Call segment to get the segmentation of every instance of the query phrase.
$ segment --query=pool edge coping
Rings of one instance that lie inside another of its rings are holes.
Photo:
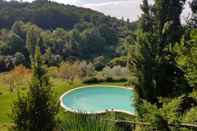
[[[59,99],[60,101],[61,108],[62,106],[66,112],[67,111],[74,113],[79,113],[77,114],[84,113],[89,115],[93,114],[91,115],[102,114],[109,112],[114,112],[125,113],[131,115],[136,115],[136,114],[131,112],[122,110],[114,109],[110,109],[99,111],[95,113],[89,112],[82,112],[74,110],[71,108],[65,105],[64,106],[63,97],[73,91],[85,88],[89,88],[93,86],[104,86],[117,88],[121,88],[129,90],[133,90],[133,88],[128,86],[124,86],[108,85],[104,85],[94,84],[96,85],[81,86],[71,89],[62,94]]]

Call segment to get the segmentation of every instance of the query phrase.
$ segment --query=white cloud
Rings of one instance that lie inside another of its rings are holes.
[[[142,1],[143,0],[118,0],[114,1],[110,0],[107,2],[98,3],[82,4],[81,6],[86,8],[90,8],[104,13],[104,14],[114,16],[120,18],[128,18],[132,21],[137,20],[141,13],[140,5]],[[181,16],[182,21],[185,22],[183,21],[187,18],[191,11],[190,10],[188,3],[188,1],[192,1],[191,0],[187,0],[186,4],[184,8],[185,8]],[[153,3],[153,0],[149,0],[150,3]]]
[[[81,5],[81,4],[80,0],[52,0],[50,1],[55,1],[61,3],[75,5]]]
[[[119,0],[117,1],[110,1],[97,4],[85,4],[81,6],[88,8],[89,8],[105,13],[107,15],[116,16],[114,17],[122,18],[122,17],[126,19],[127,18],[129,18],[131,21],[136,20],[137,20],[141,13],[140,6],[140,4],[142,0]]]

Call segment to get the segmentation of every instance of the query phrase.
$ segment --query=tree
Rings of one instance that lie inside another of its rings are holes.
[[[90,52],[94,52],[95,53],[91,54],[91,56],[96,56],[100,55],[104,48],[104,46],[106,43],[105,39],[101,36],[101,34],[97,28],[90,28],[92,29],[88,29],[84,31],[81,35],[82,42],[81,47],[82,50],[85,55],[85,57],[90,56],[90,53]]]
[[[7,33],[4,37],[6,38],[4,38],[2,43],[0,43],[0,50],[2,55],[14,55],[17,51],[19,52],[23,52],[24,50],[24,42],[22,38],[21,40],[21,37],[12,32],[7,32]]]
[[[21,64],[26,65],[25,58],[25,57],[22,53],[18,52],[16,52],[15,57],[15,65],[20,65]]]
[[[197,37],[197,29],[194,29],[190,31],[189,36],[190,37],[189,40],[185,40],[183,37],[180,43],[175,43],[177,44],[173,47],[173,51],[176,55],[176,57],[175,59],[178,65],[185,73],[186,74],[184,74],[189,84],[196,89],[197,89],[197,56]]]
[[[182,28],[180,22],[180,16],[185,0],[155,0],[155,3],[150,11],[149,7],[148,2],[145,0],[141,6],[143,13],[141,20],[141,25],[139,28],[139,32],[137,36],[135,47],[130,52],[130,60],[131,72],[133,72],[136,80],[135,81],[137,96],[137,103],[140,102],[140,99],[144,99],[159,106],[159,102],[158,97],[173,97],[177,96],[192,90],[188,86],[187,82],[185,78],[183,70],[178,67],[175,61],[175,58],[170,51],[170,47],[172,47],[175,42],[179,42],[182,34]],[[141,26],[149,22],[150,19],[153,31],[145,26]],[[149,19],[144,18],[149,17]]]
[[[155,27],[154,32],[158,33],[159,37],[159,42],[162,49],[168,45],[168,44],[176,42],[180,40],[182,33],[182,29],[180,20],[180,16],[183,10],[183,5],[184,7],[185,0],[155,0],[155,4],[153,6],[154,19]]]
[[[12,26],[11,28],[12,32],[13,32],[19,36],[24,40],[25,39],[25,35],[26,33],[24,28],[24,24],[25,25],[23,21],[16,21]]]
[[[154,35],[150,33],[147,33],[139,32],[137,37],[137,41],[135,43],[130,49],[128,64],[130,70],[133,77],[134,78],[131,78],[132,83],[131,84],[135,86],[136,96],[136,104],[139,104],[142,98],[152,103],[157,103],[157,95],[158,95],[156,91],[158,87],[156,81],[156,72],[155,70],[158,66],[160,60],[158,56],[159,52],[159,46],[157,43]]]
[[[37,47],[35,51],[35,52],[34,58],[32,62],[33,73],[31,82],[29,90],[27,94],[27,96],[21,96],[19,95],[17,100],[14,103],[14,105],[12,111],[12,117],[16,125],[16,130],[19,131],[51,131],[55,128],[56,124],[56,115],[58,110],[58,106],[56,102],[54,101],[53,97],[53,93],[52,89],[50,85],[48,76],[46,75],[46,71],[44,67],[43,62],[40,51],[41,50]]]
[[[153,8],[149,5],[148,0],[143,0],[143,2],[140,7],[141,7],[141,9],[143,13],[140,18],[140,30],[141,28],[143,32],[153,32],[153,20],[152,11],[151,13],[152,9],[150,8]]]
[[[39,44],[39,43],[41,39],[40,36],[40,32],[41,32],[39,28],[35,26],[30,26],[27,32],[26,37],[26,47],[29,53],[29,56],[33,58],[35,51],[35,47],[40,45]]]
[[[197,28],[197,0],[193,0],[190,4],[191,9],[193,14],[192,15],[191,19],[190,19],[189,23],[193,28]]]

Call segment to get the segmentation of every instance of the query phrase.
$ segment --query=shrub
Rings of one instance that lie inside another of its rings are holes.
[[[112,77],[107,77],[105,81],[108,82],[113,82],[114,81]]]
[[[31,76],[32,74],[30,69],[28,69],[25,67],[21,65],[17,66],[12,70],[9,72],[5,74],[0,76],[0,80],[4,82],[2,83],[6,83],[4,84],[7,85],[10,89],[10,91],[14,91],[14,89],[16,89],[18,87],[25,86],[30,82]]]
[[[116,66],[112,67],[106,66],[102,71],[97,73],[97,77],[98,79],[102,79],[102,80],[110,82],[114,81],[123,80],[127,80],[127,79],[129,75],[127,67]]]
[[[93,64],[85,62],[85,61],[80,62],[78,61],[74,62],[66,62],[60,65],[60,66],[55,72],[54,70],[55,76],[63,78],[63,79],[72,81],[77,80],[82,80],[87,78],[90,77],[94,76],[95,72]]]
[[[83,83],[89,84],[98,83],[102,81],[100,80],[99,80],[95,77],[91,77],[89,78],[88,78],[84,80],[83,79]]]

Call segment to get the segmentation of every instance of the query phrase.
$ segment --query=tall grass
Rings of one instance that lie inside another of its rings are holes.
[[[104,117],[94,115],[80,114],[74,114],[76,115],[72,115],[72,118],[66,119],[62,122],[61,121],[60,128],[61,126],[61,131],[121,131],[123,130],[119,129],[118,128],[115,123],[116,122],[110,121],[108,121],[103,118]]]

